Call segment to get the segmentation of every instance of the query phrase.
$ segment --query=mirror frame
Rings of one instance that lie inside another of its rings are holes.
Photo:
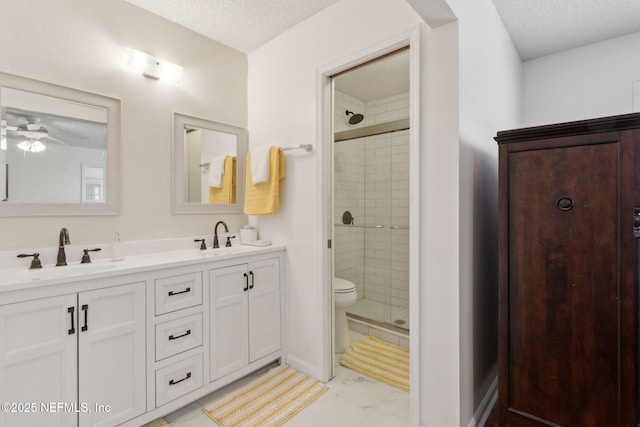
[[[172,167],[172,214],[239,213],[243,213],[245,186],[245,161],[247,150],[246,130],[242,128],[174,112],[173,128]],[[184,140],[184,126],[194,127],[236,135],[237,140],[236,159],[236,203],[231,205],[191,203],[186,201],[186,186]]]
[[[33,216],[41,216],[116,215],[120,214],[120,166],[121,100],[28,78],[0,72],[0,105],[2,107],[1,88],[5,87],[58,98],[74,102],[105,108],[107,112],[107,178],[105,203],[61,202],[45,202],[13,201],[0,202],[0,217]]]

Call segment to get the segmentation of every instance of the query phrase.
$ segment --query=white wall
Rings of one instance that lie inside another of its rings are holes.
[[[491,391],[490,387],[497,374],[497,316],[498,310],[497,285],[497,147],[492,138],[499,129],[517,127],[519,119],[521,62],[491,1],[446,0],[448,5],[457,18],[459,79],[459,147],[457,172],[459,179],[459,205],[456,212],[459,223],[459,243],[457,257],[459,271],[458,284],[453,292],[458,301],[453,307],[459,327],[458,346],[455,359],[459,364],[459,399],[458,403],[459,418],[448,425],[472,426],[479,422],[482,400]]]
[[[498,277],[497,271],[498,181],[498,148],[493,138],[497,131],[518,126],[520,118],[521,80],[521,61],[491,1],[469,1],[450,0],[449,4],[459,20],[460,54],[460,276],[460,328],[461,426],[480,422],[473,416],[497,374],[498,342]]]
[[[531,126],[629,113],[633,112],[633,81],[640,81],[640,32],[523,62],[523,125]],[[640,112],[640,99],[635,100],[635,110]]]
[[[342,0],[249,54],[249,118],[250,148],[274,144],[314,143],[313,153],[287,153],[287,176],[285,180],[281,212],[273,218],[259,218],[262,237],[283,239],[288,248],[287,275],[287,324],[288,362],[317,378],[323,375],[323,364],[328,356],[323,346],[323,273],[320,259],[325,243],[317,232],[322,206],[318,204],[321,182],[318,169],[321,165],[317,158],[324,148],[320,139],[318,76],[319,70],[335,66],[361,52],[367,51],[398,34],[407,32],[419,25],[422,30],[421,47],[422,74],[418,78],[421,88],[414,105],[421,105],[423,114],[420,118],[421,164],[415,159],[423,190],[419,215],[424,225],[419,231],[421,256],[419,263],[425,272],[423,277],[418,277],[421,297],[414,308],[420,307],[420,369],[424,370],[414,384],[420,388],[421,402],[414,408],[420,410],[423,425],[456,426],[459,418],[457,251],[458,161],[457,128],[457,37],[455,23],[432,32],[405,0]]]
[[[28,0],[20,1],[0,0],[3,22],[0,28],[0,38],[3,42],[0,71],[32,78],[121,99],[122,120],[121,161],[121,215],[105,217],[0,218],[3,234],[0,244],[0,250],[55,246],[59,229],[63,226],[69,227],[72,244],[109,242],[115,230],[122,232],[127,240],[136,240],[209,234],[216,220],[225,219],[233,230],[244,224],[244,215],[170,215],[170,204],[172,116],[174,111],[246,128],[247,108],[247,64],[246,55],[196,34],[123,1],[103,0],[58,0],[54,1]],[[133,47],[182,65],[185,71],[181,84],[167,84],[147,79],[124,68],[125,47]]]

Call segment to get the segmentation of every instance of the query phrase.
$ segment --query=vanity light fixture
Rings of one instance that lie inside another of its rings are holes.
[[[182,80],[183,74],[183,67],[170,62],[147,54],[132,48],[127,48],[127,52],[128,56],[126,65],[133,70],[142,73],[142,75],[148,78],[156,80],[169,80],[178,83]]]

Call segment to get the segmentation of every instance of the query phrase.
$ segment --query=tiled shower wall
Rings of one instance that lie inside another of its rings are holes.
[[[335,143],[335,198],[334,203],[336,228],[334,251],[336,276],[353,281],[356,285],[358,296],[405,308],[409,306],[409,130]],[[340,121],[346,122],[345,109],[365,114],[365,123],[372,124],[408,117],[408,94],[361,104],[363,109],[356,110],[359,101],[344,94],[336,94],[336,131]],[[355,219],[355,225],[377,226],[381,224],[384,228],[341,227],[344,210],[349,210]]]

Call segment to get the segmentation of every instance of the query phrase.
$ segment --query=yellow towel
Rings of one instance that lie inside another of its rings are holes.
[[[285,176],[285,155],[281,152],[279,147],[272,147],[270,151],[270,169],[268,182],[254,185],[252,180],[250,152],[247,154],[246,169],[246,185],[244,213],[254,215],[273,215],[279,210],[280,198],[280,182]]]
[[[209,187],[209,204],[232,204],[236,203],[236,159],[231,156],[226,156],[223,167],[224,172],[222,180],[222,186],[219,188]]]

